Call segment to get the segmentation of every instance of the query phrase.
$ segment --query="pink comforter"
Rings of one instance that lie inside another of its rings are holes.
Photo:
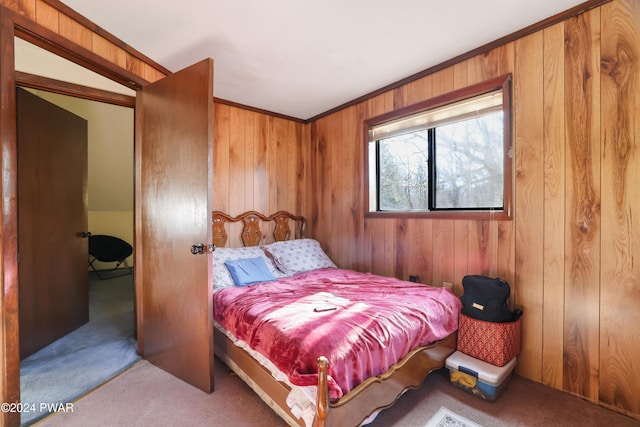
[[[224,328],[272,361],[289,379],[292,384],[303,386],[317,384],[317,358],[323,354],[329,361],[329,392],[331,400],[339,398],[365,379],[383,373],[415,347],[441,339],[457,330],[461,301],[448,290],[350,270],[327,268],[299,274],[272,282],[268,282],[242,287],[225,288],[214,294],[214,317]]]

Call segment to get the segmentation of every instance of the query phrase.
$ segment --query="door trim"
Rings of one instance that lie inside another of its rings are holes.
[[[0,64],[0,101],[4,108],[0,109],[0,148],[2,152],[2,214],[0,218],[0,241],[2,256],[0,260],[0,276],[2,291],[0,295],[0,387],[0,402],[20,403],[19,323],[18,316],[18,273],[17,250],[18,233],[17,220],[17,161],[15,87],[14,37],[19,37],[112,80],[138,91],[149,82],[126,70],[73,43],[48,29],[0,5],[0,46],[2,57]],[[20,426],[20,414],[16,412],[0,412],[0,426]]]
[[[0,48],[3,56],[0,62],[0,102],[5,108],[0,109],[0,132],[2,156],[2,214],[0,218],[2,254],[0,265],[3,293],[0,297],[1,310],[0,351],[0,363],[2,367],[3,380],[0,384],[0,402],[19,402],[20,392],[20,375],[18,313],[17,214],[17,159],[16,130],[16,105],[14,71],[14,24],[11,15],[3,7],[0,11],[1,28],[0,33]],[[0,425],[12,426],[20,424],[20,414],[2,411]]]
[[[14,28],[14,35],[59,56],[97,73],[135,91],[136,91],[150,82],[129,71],[101,57],[87,49],[32,21],[26,17],[15,13],[5,7],[1,6],[9,16]]]
[[[117,93],[62,81],[50,78],[22,72],[15,71],[15,77],[16,85],[49,92],[81,99],[125,107],[130,108],[135,108],[136,97]]]

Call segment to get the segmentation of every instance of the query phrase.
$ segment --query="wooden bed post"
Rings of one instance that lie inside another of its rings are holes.
[[[317,398],[316,417],[315,415],[313,426],[316,427],[325,427],[325,423],[329,412],[329,399],[327,379],[328,364],[328,360],[325,356],[320,356],[317,361],[318,365],[318,375]]]

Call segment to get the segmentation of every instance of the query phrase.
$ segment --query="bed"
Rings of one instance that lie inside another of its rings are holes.
[[[282,418],[290,425],[305,427],[318,426],[357,426],[371,422],[380,410],[391,406],[407,390],[419,387],[429,373],[444,366],[445,360],[455,349],[460,300],[445,289],[339,268],[326,255],[316,240],[304,237],[305,218],[281,211],[269,216],[253,211],[233,217],[215,210],[212,215],[214,246],[214,353],[242,379]],[[236,238],[237,247],[229,247],[229,230],[235,230],[242,238]]]

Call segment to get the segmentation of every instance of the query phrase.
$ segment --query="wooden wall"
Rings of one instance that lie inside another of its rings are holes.
[[[638,263],[633,261],[640,241],[640,198],[635,186],[639,180],[640,158],[637,154],[640,68],[640,4],[634,0],[615,0],[605,5],[315,121],[309,125],[217,102],[214,114],[214,208],[235,214],[252,209],[268,212],[285,209],[308,217],[308,234],[317,238],[340,266],[405,278],[415,273],[423,283],[453,282],[456,293],[461,293],[461,278],[471,272],[503,277],[513,285],[513,303],[523,307],[523,350],[516,370],[521,375],[640,418],[640,289]],[[364,219],[363,168],[364,145],[361,125],[364,119],[506,73],[513,73],[515,213],[513,221],[431,220],[427,219]],[[60,11],[53,0],[0,0],[2,4],[150,82],[164,76],[161,69]]]
[[[138,55],[135,51],[85,19],[63,4],[58,0],[0,0],[0,4],[74,43],[81,47],[90,51],[110,62],[150,82],[155,81],[164,76],[163,69],[148,58],[142,55]]]
[[[311,194],[305,184],[308,180],[309,138],[308,125],[298,122],[217,102],[214,106],[214,169],[213,208],[235,216],[245,211],[254,210],[266,214],[272,214],[280,210],[287,210],[293,213],[300,214],[307,212]],[[241,223],[237,223],[229,228],[229,246],[240,246]]]
[[[600,296],[599,304],[593,304],[599,315],[599,334],[594,321],[591,338],[600,345],[595,347],[593,366],[599,374],[596,390],[601,401],[608,405],[633,412],[637,418],[640,413],[640,322],[640,300],[639,265],[634,259],[640,252],[640,194],[636,186],[640,179],[640,155],[638,148],[640,141],[640,34],[640,3],[633,0],[624,0],[607,5],[601,9],[600,78],[600,111],[600,126],[596,138],[600,145],[601,221],[600,262],[596,269],[595,301]],[[572,376],[564,374],[565,387],[571,384]],[[576,388],[571,386],[570,391],[581,392]],[[565,333],[565,341],[572,336]]]
[[[320,119],[311,124],[311,180],[308,185],[314,204],[306,216],[311,218],[310,229],[340,266],[405,278],[418,274],[420,282],[441,286],[443,281],[454,283],[454,292],[461,293],[461,278],[468,273],[503,277],[512,284],[514,303],[524,308],[522,350],[516,371],[523,376],[640,418],[640,264],[633,259],[640,253],[640,194],[636,186],[640,179],[640,116],[640,1],[616,0],[554,25]],[[507,73],[513,73],[514,220],[498,221],[364,218],[363,169],[364,146],[362,120],[469,85]]]

